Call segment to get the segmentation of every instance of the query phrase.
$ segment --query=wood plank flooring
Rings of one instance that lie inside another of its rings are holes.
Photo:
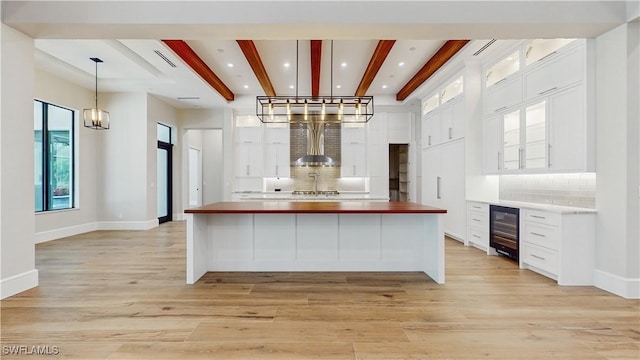
[[[623,299],[593,287],[560,287],[551,280],[529,271],[518,269],[515,263],[503,257],[488,257],[482,252],[449,239],[446,243],[446,284],[438,285],[422,273],[208,273],[195,285],[185,285],[185,222],[171,222],[149,231],[108,231],[94,232],[36,245],[36,265],[40,273],[40,287],[1,301],[1,358],[33,358],[24,354],[37,346],[57,347],[60,354],[35,358],[92,359],[505,359],[640,359],[640,301]],[[10,353],[13,346],[27,346],[21,354]]]

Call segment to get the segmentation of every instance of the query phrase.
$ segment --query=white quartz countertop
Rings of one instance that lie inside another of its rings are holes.
[[[240,200],[263,201],[277,201],[275,200],[292,201],[300,200],[309,201],[311,200],[316,201],[388,201],[389,197],[373,196],[368,193],[348,192],[342,193],[335,195],[295,195],[290,192],[251,192],[247,193],[243,192],[233,193],[233,198]]]
[[[554,213],[565,214],[594,214],[598,212],[594,209],[576,207],[562,206],[547,204],[532,203],[526,202],[507,201],[503,200],[495,201],[487,201],[481,200],[467,199],[467,201],[472,202],[483,203],[491,205],[496,205],[508,207],[523,208],[528,209],[545,211]]]

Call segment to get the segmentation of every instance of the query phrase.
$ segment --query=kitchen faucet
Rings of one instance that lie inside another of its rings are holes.
[[[318,171],[315,171],[308,174],[309,177],[314,177],[314,195],[317,196],[318,194],[318,178],[320,175]]]

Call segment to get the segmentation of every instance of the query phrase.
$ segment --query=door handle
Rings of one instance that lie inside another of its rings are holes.
[[[550,169],[552,165],[551,160],[551,149],[552,145],[550,144],[548,144],[548,149],[547,147],[548,155],[547,153],[548,161],[548,166]]]
[[[436,183],[437,187],[436,192],[436,197],[437,199],[441,199],[440,190],[440,183],[441,177],[438,176],[436,180],[437,180]]]
[[[448,132],[448,137],[450,141],[452,138],[452,129],[453,128],[449,127]]]
[[[250,165],[246,165],[246,176],[249,176],[250,174]]]

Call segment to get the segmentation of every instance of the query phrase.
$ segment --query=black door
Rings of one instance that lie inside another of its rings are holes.
[[[172,144],[161,141],[158,141],[157,156],[157,207],[159,224],[172,220]]]

